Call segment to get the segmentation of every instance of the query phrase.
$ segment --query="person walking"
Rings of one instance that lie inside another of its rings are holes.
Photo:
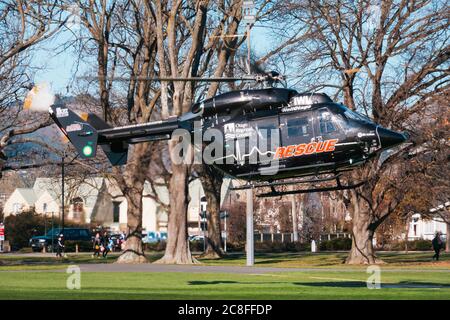
[[[436,234],[433,240],[432,241],[432,245],[433,249],[435,252],[435,254],[432,259],[436,259],[436,261],[439,261],[440,251],[441,250],[443,246],[443,242],[440,235],[440,232],[436,232]]]
[[[61,233],[58,238],[57,241],[57,250],[56,257],[63,257],[64,253],[65,245],[64,235]]]
[[[93,241],[93,248],[94,252],[92,256],[94,258],[96,256],[98,258],[100,254],[101,238],[99,233],[97,232]]]
[[[106,258],[108,253],[110,249],[109,248],[109,238],[107,233],[105,231],[105,233],[102,240],[102,247],[103,249],[102,254],[103,258]]]

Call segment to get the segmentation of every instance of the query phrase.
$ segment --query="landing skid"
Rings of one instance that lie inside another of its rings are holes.
[[[364,181],[363,181],[356,184],[344,185],[339,185],[332,187],[315,188],[298,190],[284,191],[278,192],[280,191],[275,191],[273,188],[271,192],[255,195],[258,197],[264,198],[265,197],[274,197],[293,194],[300,194],[309,193],[322,192],[335,191],[353,189],[361,186],[366,182]]]
[[[297,179],[292,181],[285,181],[261,183],[249,183],[242,186],[241,186],[230,188],[232,190],[244,190],[252,188],[271,187],[283,185],[291,185],[298,184],[311,183],[315,183],[334,180],[338,178],[339,178],[340,174],[330,177],[314,179],[304,180]]]
[[[231,188],[231,190],[241,190],[257,188],[269,187],[271,188],[271,192],[259,194],[255,196],[263,198],[266,197],[275,197],[293,194],[299,194],[320,192],[324,192],[344,190],[352,189],[357,188],[363,185],[366,181],[359,182],[355,184],[344,185],[340,182],[340,178],[341,174],[337,174],[330,177],[320,178],[315,179],[303,180],[298,179],[293,181],[283,181],[263,183],[248,183],[245,185]],[[326,181],[336,180],[336,185],[327,187],[313,188],[296,190],[284,191],[276,191],[274,187],[278,186],[293,185],[297,184],[314,183],[326,182]]]

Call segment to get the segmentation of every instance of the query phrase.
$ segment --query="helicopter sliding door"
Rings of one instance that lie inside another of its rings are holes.
[[[281,143],[284,148],[284,152],[276,155],[286,163],[286,167],[289,167],[295,170],[298,167],[309,166],[313,166],[317,160],[316,153],[312,149],[307,147],[311,144],[310,143],[315,141],[314,122],[313,112],[308,111],[285,114],[280,114]]]
[[[346,139],[344,128],[342,128],[336,114],[332,112],[326,106],[315,111],[316,115],[316,123],[315,127],[316,137],[316,141],[318,142],[335,141],[334,150],[329,152],[322,152],[317,154],[319,164],[320,163],[337,163],[345,160],[349,149],[344,147],[343,143]]]
[[[262,117],[258,119],[254,119],[252,122],[254,127],[256,127],[258,136],[257,135],[258,154],[258,163],[261,165],[269,164],[270,161],[275,153],[277,147],[280,146],[279,121],[277,114],[276,116]]]

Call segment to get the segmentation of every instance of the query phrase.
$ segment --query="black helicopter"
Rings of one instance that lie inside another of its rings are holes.
[[[194,133],[194,121],[200,121],[203,132],[211,128],[218,129],[224,136],[222,154],[212,161],[213,166],[230,176],[248,181],[247,185],[234,189],[242,189],[252,187],[271,187],[273,191],[259,196],[277,196],[287,194],[348,189],[360,186],[363,182],[351,185],[342,185],[339,179],[341,172],[350,170],[364,163],[381,151],[407,141],[407,135],[384,128],[362,115],[338,103],[333,102],[325,93],[300,93],[291,89],[270,87],[262,89],[247,89],[228,92],[193,104],[190,113],[160,121],[112,128],[95,114],[89,114],[85,121],[63,104],[53,104],[49,111],[52,118],[83,158],[95,157],[97,145],[101,146],[113,166],[126,164],[128,145],[137,143],[170,139],[174,131],[181,128]],[[336,179],[337,186],[293,191],[275,191],[274,186],[301,183],[314,183]],[[256,77],[258,82],[267,81],[273,84],[282,78],[278,74],[273,72]],[[282,181],[291,178],[309,176],[323,177],[310,180]],[[249,143],[253,138],[258,144]]]

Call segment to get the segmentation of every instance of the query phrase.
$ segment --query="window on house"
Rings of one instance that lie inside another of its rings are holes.
[[[434,232],[434,221],[427,221],[425,225],[425,229],[427,234],[433,234]]]
[[[20,212],[22,208],[22,204],[18,203],[14,203],[13,206],[13,211],[14,213],[18,213]]]
[[[84,211],[83,200],[82,198],[78,197],[75,198],[71,200],[71,204],[73,205],[73,219],[80,219],[82,216]]]
[[[121,202],[114,201],[113,204],[113,221],[114,223],[118,223],[120,218],[120,204]]]
[[[81,198],[77,197],[77,198],[72,199],[73,209],[73,211],[77,213],[81,213],[83,210],[83,200]]]

